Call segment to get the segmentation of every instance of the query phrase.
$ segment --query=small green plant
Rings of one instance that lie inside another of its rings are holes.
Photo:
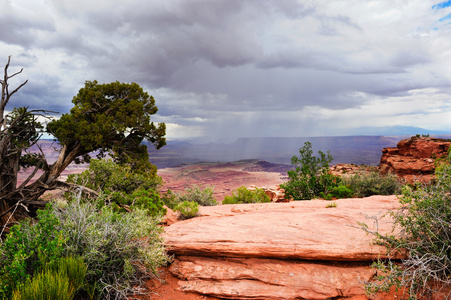
[[[46,270],[35,275],[32,280],[28,279],[25,284],[21,284],[15,291],[12,298],[14,300],[40,300],[51,299],[68,300],[73,299],[71,296],[71,289],[69,283],[69,279],[67,275],[60,272],[55,272]]]
[[[252,190],[250,190],[243,186],[241,186],[233,192],[232,196],[226,196],[224,200],[223,199],[222,204],[232,204],[255,203],[260,203],[271,202],[271,201],[268,195],[266,195],[262,188],[256,188]]]
[[[332,208],[337,207],[337,206],[336,202],[331,202],[330,204],[329,202],[326,206],[326,208]]]
[[[299,157],[295,156],[292,157],[291,162],[295,169],[287,171],[289,179],[289,181],[281,185],[281,186],[285,191],[286,196],[296,200],[308,200],[321,195],[327,195],[336,187],[340,185],[340,177],[330,174],[329,165],[333,159],[332,155],[328,151],[326,155],[322,151],[318,151],[319,158],[313,155],[312,147],[310,142],[305,142],[304,146],[299,149]]]
[[[12,300],[42,300],[51,299],[68,300],[73,299],[76,293],[82,286],[86,275],[87,267],[81,258],[68,257],[64,257],[48,265],[41,271],[35,274],[32,279],[28,279],[25,283],[19,284],[13,294]]]
[[[180,218],[185,219],[187,219],[195,217],[199,209],[199,204],[196,202],[186,201],[184,201],[177,204],[174,209],[175,211],[180,213]]]
[[[37,221],[34,223],[29,220],[26,220],[17,225],[13,226],[5,241],[0,244],[0,298],[10,298],[17,285],[25,282],[38,270],[42,268],[47,264],[52,262],[62,257],[65,243],[67,238],[59,228],[60,221],[53,212],[52,206],[48,204],[45,210],[38,210]]]

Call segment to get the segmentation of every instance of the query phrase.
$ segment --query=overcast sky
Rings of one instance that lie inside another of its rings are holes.
[[[155,97],[159,111],[153,120],[166,123],[168,138],[206,136],[217,139],[238,137],[344,135],[354,132],[356,128],[372,126],[415,126],[435,130],[451,131],[451,1],[415,0],[183,0],[0,0],[0,66],[6,63],[8,55],[13,55],[10,72],[24,68],[23,72],[11,85],[27,79],[28,83],[12,101],[12,105],[47,109],[65,113],[72,107],[71,101],[86,80],[135,82]]]

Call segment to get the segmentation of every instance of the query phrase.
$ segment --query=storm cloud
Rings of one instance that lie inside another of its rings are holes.
[[[65,113],[72,107],[71,100],[86,80],[137,82],[155,97],[159,111],[154,120],[168,124],[168,137],[208,136],[219,139],[251,136],[347,135],[357,128],[375,126],[412,126],[451,132],[451,17],[450,1],[408,0],[355,1],[347,0],[334,1],[256,0],[100,0],[96,1],[38,0],[0,0],[0,59],[12,55],[11,71],[24,69],[23,73],[12,81],[12,86],[27,78],[29,82],[15,97],[11,105],[50,110]]]

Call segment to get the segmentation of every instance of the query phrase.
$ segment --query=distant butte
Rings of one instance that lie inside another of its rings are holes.
[[[435,166],[436,160],[446,156],[449,148],[451,144],[451,140],[427,137],[417,137],[416,136],[399,141],[396,147],[383,148],[379,167],[382,174],[393,173],[411,183],[415,181],[428,182],[434,178]]]

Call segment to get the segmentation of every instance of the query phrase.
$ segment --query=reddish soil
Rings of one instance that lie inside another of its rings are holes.
[[[179,167],[162,169],[158,170],[158,175],[162,177],[165,183],[163,190],[169,189],[176,192],[183,192],[186,188],[195,186],[195,185],[203,187],[212,186],[216,201],[222,201],[226,195],[231,195],[234,190],[241,186],[271,187],[286,181],[286,176],[285,171],[290,167],[283,165],[275,165],[260,161],[239,161],[241,162],[217,163],[204,163],[189,165],[184,165]]]
[[[211,300],[220,299],[214,297],[206,296],[194,293],[190,293],[184,292],[178,289],[179,285],[178,284],[179,279],[175,277],[170,274],[167,267],[161,269],[161,274],[159,279],[155,279],[151,280],[146,284],[146,288],[150,291],[148,295],[140,297],[138,299],[167,300]]]

